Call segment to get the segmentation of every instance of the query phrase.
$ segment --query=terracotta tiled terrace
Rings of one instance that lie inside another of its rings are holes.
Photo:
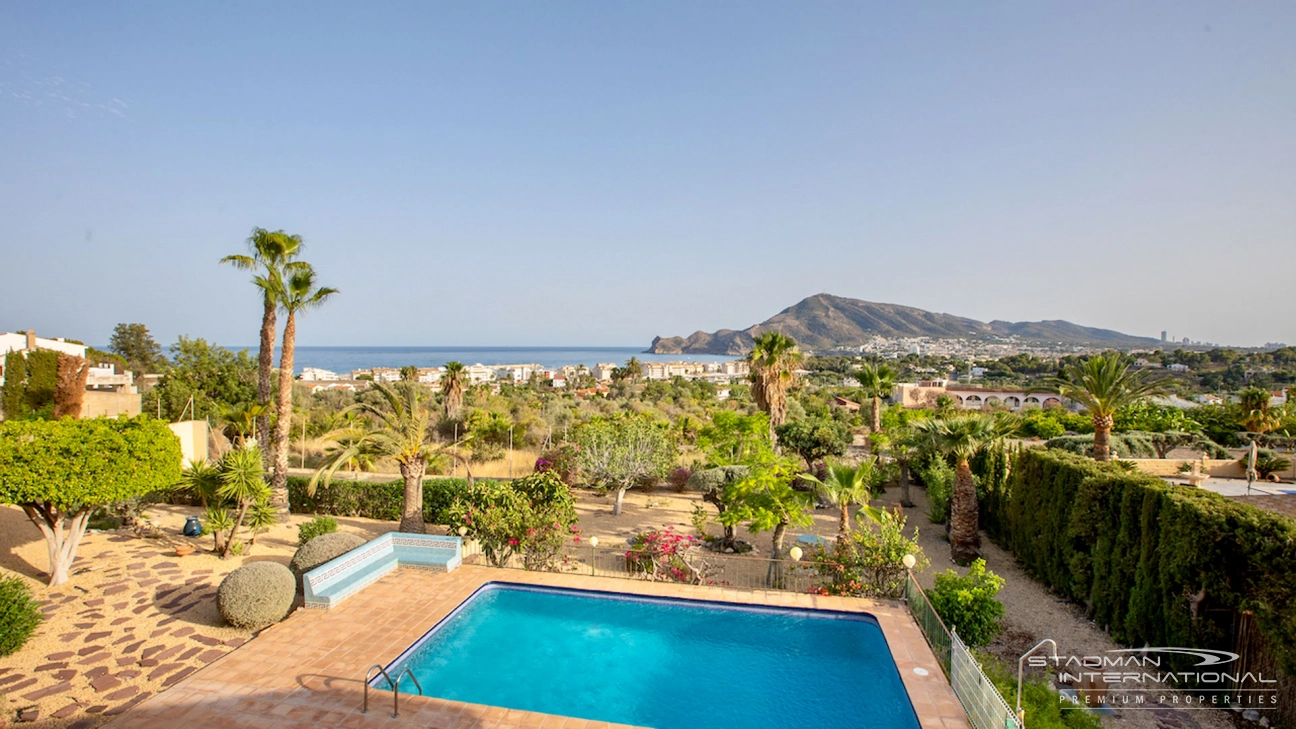
[[[878,619],[924,729],[969,729],[965,715],[920,631],[901,603],[770,591],[752,591],[549,573],[505,570],[469,565],[447,574],[405,569],[397,570],[330,611],[298,611],[282,623],[106,725],[119,729],[145,729],[188,726],[195,727],[294,729],[312,727],[414,727],[443,729],[560,727],[564,729],[593,729],[619,725],[401,694],[400,718],[392,718],[392,692],[371,690],[369,713],[360,713],[364,672],[375,663],[387,664],[482,585],[494,581],[592,589],[657,596],[704,599],[736,603],[867,612]],[[861,707],[861,726],[867,725],[866,708]]]

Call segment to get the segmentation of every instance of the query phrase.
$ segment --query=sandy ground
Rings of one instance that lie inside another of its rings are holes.
[[[246,562],[269,560],[287,563],[296,549],[296,525],[310,518],[298,515],[258,538],[249,555],[222,560],[208,552],[211,538],[187,540],[179,535],[185,516],[200,513],[199,507],[162,506],[150,512],[163,539],[144,539],[126,532],[88,533],[80,549],[70,582],[57,588],[46,588],[41,580],[47,565],[43,538],[17,507],[0,507],[0,570],[28,580],[47,617],[34,638],[18,654],[0,659],[0,726],[27,708],[39,711],[37,726],[88,728],[105,722],[111,714],[166,688],[170,684],[253,636],[223,624],[215,608],[214,590],[226,574]],[[989,567],[1008,581],[1000,596],[1006,607],[1006,632],[990,650],[1010,662],[1041,638],[1054,637],[1063,653],[1095,656],[1118,646],[1074,606],[1054,596],[1022,571],[1013,558],[985,539],[984,551]],[[613,497],[582,490],[576,492],[582,537],[598,536],[603,545],[618,546],[640,531],[668,526],[690,534],[693,506],[701,503],[712,521],[708,533],[719,534],[715,509],[694,493],[629,490],[621,516],[611,516]],[[1227,712],[1167,711],[1126,711],[1104,720],[1108,727],[1127,729],[1225,729],[1234,725]],[[933,566],[918,578],[927,588],[937,572],[953,567],[942,527],[927,522],[923,490],[912,490],[918,506],[906,511]],[[812,525],[789,530],[788,545],[800,534],[834,535],[838,521],[834,509],[814,510]],[[395,529],[396,523],[339,517],[340,530],[371,538]],[[770,554],[770,536],[739,528],[738,537],[754,544],[756,557]],[[188,541],[199,549],[185,558],[175,557],[174,546]],[[896,505],[899,493],[893,490],[875,501],[875,505]],[[765,563],[756,558],[753,570],[762,571]]]

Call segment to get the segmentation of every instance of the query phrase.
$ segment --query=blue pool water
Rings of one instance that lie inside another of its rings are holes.
[[[466,702],[663,729],[855,728],[918,729],[919,725],[881,630],[872,617],[815,611],[745,608],[705,602],[632,597],[617,594],[493,584],[484,587],[392,664],[388,673],[410,668],[427,695]],[[415,690],[406,677],[402,690]]]

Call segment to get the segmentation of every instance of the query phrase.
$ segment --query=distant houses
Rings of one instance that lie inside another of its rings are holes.
[[[567,365],[557,368],[548,368],[536,363],[489,365],[478,363],[465,367],[468,384],[528,383],[536,380],[555,389],[571,389],[571,383],[591,377],[596,383],[610,383],[619,368],[615,363],[596,363],[592,368],[582,365]],[[679,377],[691,380],[704,380],[723,386],[749,375],[749,365],[745,360],[700,363],[679,361],[642,363],[642,379],[663,381]],[[384,367],[361,368],[342,374],[321,368],[305,367],[298,377],[299,381],[310,383],[312,392],[331,389],[355,389],[370,381],[391,383],[402,380],[400,368]],[[417,369],[416,381],[429,386],[436,386],[445,372],[445,367],[425,367]],[[596,387],[578,390],[597,392],[607,389]]]

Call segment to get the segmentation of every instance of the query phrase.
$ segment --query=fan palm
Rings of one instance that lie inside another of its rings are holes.
[[[327,485],[337,470],[353,460],[387,456],[397,462],[404,482],[404,501],[399,530],[405,532],[424,533],[422,485],[428,461],[442,451],[432,440],[431,414],[426,408],[421,388],[407,387],[396,389],[387,384],[375,382],[373,387],[382,397],[381,404],[362,402],[350,408],[368,417],[370,427],[352,428],[330,435],[341,446],[327,453],[323,466],[316,470],[308,484],[307,491],[313,496],[321,480]]]
[[[866,364],[852,375],[858,380],[864,393],[865,397],[871,398],[872,403],[871,420],[871,428],[874,433],[881,429],[881,398],[890,396],[897,380],[898,375],[895,370],[884,364]]]
[[[270,410],[269,404],[262,402],[247,402],[237,405],[229,405],[220,407],[219,418],[226,425],[227,434],[232,432],[235,440],[240,446],[255,436],[257,424],[261,418],[268,417]]]
[[[258,383],[257,396],[258,402],[268,404],[270,400],[278,305],[277,292],[278,284],[292,266],[303,245],[301,237],[297,235],[290,235],[281,230],[272,232],[262,228],[254,228],[247,244],[251,255],[230,255],[221,259],[221,263],[232,265],[242,270],[259,271],[253,278],[253,282],[263,293],[263,315],[258,356]],[[264,440],[269,441],[269,411],[258,416],[256,430]]]
[[[457,418],[462,406],[467,373],[465,365],[456,361],[446,362],[445,371],[440,380],[441,388],[444,398],[445,415],[449,419]]]
[[[277,396],[277,416],[272,483],[272,503],[279,511],[281,520],[287,521],[289,507],[287,485],[290,433],[292,414],[291,396],[293,381],[296,326],[296,318],[299,313],[321,306],[336,293],[336,289],[318,286],[314,269],[305,264],[299,264],[292,269],[287,277],[281,279],[275,289],[278,302],[286,317],[279,371],[279,384]]]
[[[1259,433],[1265,433],[1278,427],[1281,421],[1271,412],[1271,396],[1269,392],[1261,388],[1249,387],[1239,392],[1238,401],[1241,412],[1241,423],[1246,432]]]
[[[1058,393],[1079,403],[1086,408],[1091,416],[1094,428],[1094,441],[1093,458],[1098,461],[1107,461],[1111,459],[1110,437],[1115,414],[1120,408],[1134,404],[1161,391],[1160,384],[1150,378],[1145,370],[1132,369],[1130,359],[1119,353],[1093,356],[1086,361],[1069,365],[1050,383]]]
[[[820,479],[809,473],[802,474],[800,478],[817,484],[820,498],[839,509],[839,524],[836,544],[838,550],[849,549],[851,545],[850,535],[850,514],[849,510],[852,505],[861,505],[863,512],[876,522],[876,513],[867,505],[877,481],[878,474],[874,467],[875,460],[867,459],[853,467],[843,464],[829,464],[826,468],[825,478]]]
[[[966,564],[979,556],[980,546],[978,505],[975,482],[970,465],[971,460],[978,450],[1000,444],[1005,436],[1004,423],[998,419],[978,414],[970,414],[916,421],[912,426],[922,441],[925,448],[954,460],[956,464],[951,510],[950,539],[952,557],[956,563]]]
[[[179,487],[183,490],[199,497],[203,508],[208,508],[209,502],[215,502],[220,484],[220,471],[216,466],[206,461],[191,460],[182,472]]]
[[[787,393],[795,382],[797,369],[804,358],[794,339],[779,332],[771,331],[755,336],[753,349],[748,356],[752,393],[758,407],[769,415],[769,439],[775,441],[775,428],[785,421],[787,409]]]

